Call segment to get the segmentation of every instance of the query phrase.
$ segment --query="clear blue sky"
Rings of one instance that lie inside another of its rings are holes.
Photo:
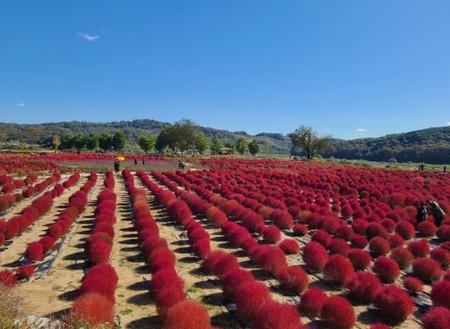
[[[297,0],[293,1],[235,0],[214,0],[52,1],[21,1],[6,0],[0,2],[0,122],[33,123],[72,121],[104,122],[139,119],[152,119],[172,123],[184,118],[192,120],[202,126],[254,134],[268,132],[288,134],[301,125],[311,126],[321,135],[329,133],[338,138],[378,137],[387,134],[450,125],[450,1],[446,0],[351,0]]]

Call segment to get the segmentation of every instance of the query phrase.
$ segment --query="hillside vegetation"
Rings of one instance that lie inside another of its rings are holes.
[[[342,159],[359,159],[374,161],[386,162],[393,158],[400,162],[422,162],[440,164],[450,163],[450,126],[419,130],[405,133],[391,134],[377,138],[365,138],[350,140],[333,139],[331,147],[321,155],[326,158],[331,157]],[[5,148],[17,147],[24,148],[42,147],[46,148],[50,147],[55,136],[62,137],[68,133],[75,134],[79,132],[85,134],[107,132],[112,134],[118,130],[122,130],[127,138],[127,151],[139,151],[139,147],[137,142],[140,135],[150,135],[156,138],[160,131],[171,123],[169,123],[148,119],[137,119],[139,120],[97,123],[78,121],[51,123],[32,124],[0,123],[0,147]],[[249,141],[255,139],[259,141],[261,145],[270,145],[270,154],[289,154],[291,145],[290,140],[287,136],[282,134],[265,132],[252,136],[243,131],[234,132],[199,126],[199,129],[209,141],[215,135],[224,143],[228,141],[235,142],[240,136]]]

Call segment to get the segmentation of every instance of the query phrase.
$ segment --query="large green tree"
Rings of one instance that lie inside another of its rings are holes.
[[[161,152],[165,149],[168,148],[172,150],[176,154],[177,150],[182,152],[195,149],[196,143],[198,139],[198,125],[194,122],[188,119],[183,119],[170,125],[161,130],[156,140],[156,149]]]
[[[217,154],[219,153],[221,148],[222,148],[222,144],[218,137],[216,135],[212,137],[210,145],[210,150],[212,154]]]
[[[154,137],[147,135],[141,135],[138,140],[138,143],[140,147],[145,153],[146,154],[155,147],[155,145],[156,141]]]
[[[112,139],[112,148],[116,151],[123,151],[125,147],[126,141],[126,137],[123,131],[121,130],[117,130],[113,136]]]
[[[98,148],[99,144],[99,139],[98,135],[94,133],[90,133],[90,134],[84,136],[85,142],[85,146],[87,150],[91,151],[91,153]]]
[[[243,137],[239,137],[236,141],[236,149],[239,154],[244,155],[247,150],[248,145],[246,141]]]
[[[251,155],[253,156],[257,154],[260,150],[260,146],[258,141],[255,139],[253,139],[248,145],[248,149]]]
[[[78,132],[80,133],[76,133],[73,137],[73,145],[78,152],[82,152],[81,151],[86,145],[86,140],[84,135],[82,134],[84,133]]]
[[[65,149],[70,150],[74,148],[74,137],[71,133],[67,133],[67,134],[63,136],[63,138],[62,143]]]
[[[197,134],[197,138],[195,144],[195,148],[198,153],[203,154],[206,149],[207,149],[208,145],[208,141],[205,136],[202,132],[201,132]]]
[[[296,150],[301,149],[306,153],[306,159],[312,159],[319,152],[325,151],[331,144],[332,135],[326,135],[319,137],[317,132],[312,129],[312,127],[308,127],[303,125],[298,128],[292,133],[288,134],[288,136],[291,140],[292,145],[291,148],[291,154],[295,152]]]
[[[107,132],[102,132],[99,136],[98,140],[100,149],[104,151],[105,152],[107,152],[112,149],[112,135]]]

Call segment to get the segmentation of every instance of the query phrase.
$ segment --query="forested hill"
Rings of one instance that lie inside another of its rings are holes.
[[[365,138],[350,140],[333,139],[331,148],[321,155],[327,158],[332,156],[341,159],[360,159],[386,162],[393,158],[400,162],[422,162],[440,164],[450,164],[450,126],[419,130],[405,133],[391,134],[378,138]],[[34,124],[0,123],[0,147],[7,148],[21,143],[23,147],[32,146],[49,147],[52,143],[54,136],[62,137],[69,133],[75,134],[80,132],[84,134],[108,132],[112,134],[121,129],[125,134],[127,141],[127,146],[134,150],[138,149],[137,142],[140,135],[150,135],[157,137],[160,131],[170,123],[147,119],[137,119],[139,120],[98,123],[80,121]],[[290,154],[290,140],[285,134],[264,132],[253,136],[243,131],[234,131],[220,130],[208,127],[199,127],[209,141],[214,136],[218,137],[223,144],[229,141],[235,142],[238,137],[244,137],[249,143],[252,139],[256,139],[261,143],[261,153],[264,149],[263,144],[270,145],[270,154]]]
[[[363,159],[371,161],[389,161],[389,159],[394,158],[399,162],[422,162],[440,164],[446,164],[450,163],[450,126],[445,126],[414,131],[405,133],[391,134],[378,138],[366,138],[350,140],[338,140],[333,143],[331,148],[322,155],[326,157],[332,156],[336,158],[355,159]]]

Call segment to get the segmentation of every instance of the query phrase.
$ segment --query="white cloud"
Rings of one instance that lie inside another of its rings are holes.
[[[92,42],[99,38],[101,36],[91,36],[87,34],[79,33],[78,32],[78,36],[85,38],[86,40]]]
[[[26,105],[24,103],[21,103],[17,104],[17,106],[23,107]]]
[[[357,132],[362,133],[368,132],[366,131],[368,130],[361,128],[357,128],[357,130],[356,128]]]
[[[446,124],[450,126],[450,122],[446,122],[448,123]]]

